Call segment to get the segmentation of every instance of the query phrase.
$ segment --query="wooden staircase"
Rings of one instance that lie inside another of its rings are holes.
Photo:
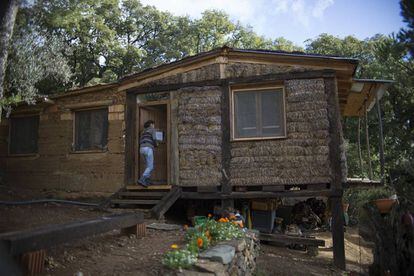
[[[167,185],[153,185],[146,188],[136,185],[128,186],[117,193],[111,200],[111,207],[125,207],[132,208],[149,209],[158,204],[164,196],[165,196],[171,191],[171,186]]]

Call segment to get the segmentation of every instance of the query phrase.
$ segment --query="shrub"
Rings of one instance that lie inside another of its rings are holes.
[[[179,249],[171,251],[168,252],[163,256],[162,263],[167,266],[171,268],[179,269],[180,268],[187,268],[192,266],[197,260],[197,255],[187,249]]]
[[[348,213],[351,218],[359,221],[364,219],[363,205],[369,204],[374,200],[382,198],[387,198],[395,193],[391,188],[387,187],[379,187],[375,188],[363,190],[357,189],[347,189],[344,195],[344,200],[350,204]]]
[[[200,251],[207,249],[210,244],[225,240],[238,239],[244,237],[244,231],[236,224],[226,219],[221,219],[216,221],[210,217],[203,222],[193,228],[187,228],[185,238],[187,243],[184,249],[178,250],[174,244],[174,250],[166,253],[163,258],[163,264],[171,268],[185,268],[189,267],[197,261],[197,258]]]

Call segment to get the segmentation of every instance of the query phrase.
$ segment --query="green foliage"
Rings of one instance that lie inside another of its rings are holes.
[[[392,188],[388,187],[379,187],[377,188],[373,188],[361,190],[362,189],[347,189],[344,194],[344,201],[350,204],[349,207],[348,214],[352,217],[359,220],[363,219],[364,215],[363,208],[364,205],[372,203],[373,200],[390,197],[392,195],[396,193]]]
[[[191,267],[197,260],[197,255],[187,249],[176,249],[178,250],[173,250],[168,252],[163,256],[162,263],[167,266],[174,269],[185,268]]]
[[[163,262],[166,266],[173,268],[182,268],[190,266],[197,260],[199,252],[208,248],[212,243],[216,243],[220,241],[244,238],[245,235],[241,228],[228,220],[225,222],[215,221],[214,219],[208,218],[206,221],[187,230],[185,236],[186,243],[185,248],[180,250],[176,249],[168,252],[164,255]]]

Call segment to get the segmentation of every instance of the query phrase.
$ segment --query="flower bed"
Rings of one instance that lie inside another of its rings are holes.
[[[193,228],[188,228],[186,234],[186,243],[181,249],[175,244],[171,246],[172,250],[166,253],[163,258],[163,264],[173,269],[177,269],[183,274],[187,269],[202,272],[210,272],[237,275],[244,275],[252,273],[255,266],[255,258],[258,252],[258,239],[256,233],[247,230],[241,227],[240,222],[232,221],[226,218],[222,218],[216,221],[210,217],[203,222],[197,225]]]

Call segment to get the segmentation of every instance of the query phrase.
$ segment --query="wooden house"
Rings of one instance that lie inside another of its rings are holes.
[[[371,80],[355,80],[354,76],[359,61],[349,58],[260,50],[243,50],[224,47],[132,74],[116,83],[85,88],[50,97],[33,106],[22,106],[15,109],[9,119],[4,119],[1,124],[1,162],[3,177],[9,185],[35,188],[103,192],[114,192],[125,186],[135,185],[143,166],[138,153],[138,137],[146,120],[153,119],[157,126],[165,135],[164,141],[156,151],[154,182],[179,188],[179,197],[197,199],[222,199],[224,205],[231,205],[234,199],[247,198],[268,198],[284,196],[325,196],[331,198],[333,217],[335,260],[340,266],[343,261],[342,194],[347,174],[344,144],[342,135],[341,116],[361,116],[379,98],[388,83]]]

